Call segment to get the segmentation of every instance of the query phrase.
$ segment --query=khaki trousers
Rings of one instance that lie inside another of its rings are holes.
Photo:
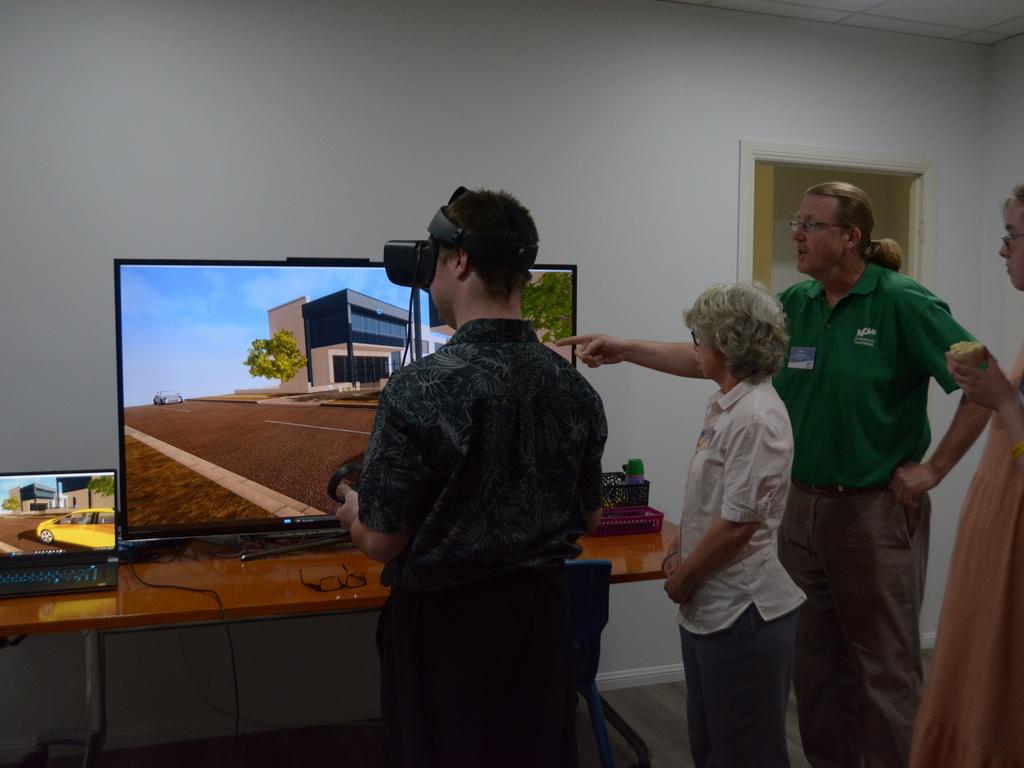
[[[912,731],[922,687],[919,616],[923,596],[929,536],[930,499],[922,493],[917,510],[902,506],[888,490],[835,494],[810,492],[793,484],[779,536],[780,560],[808,597],[800,612],[794,667],[794,684],[802,742],[808,760],[814,768],[900,768],[907,765]]]

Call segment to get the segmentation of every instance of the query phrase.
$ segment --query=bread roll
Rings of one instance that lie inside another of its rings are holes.
[[[958,363],[971,367],[978,367],[986,360],[986,348],[983,343],[975,341],[963,341],[952,344],[949,351]]]

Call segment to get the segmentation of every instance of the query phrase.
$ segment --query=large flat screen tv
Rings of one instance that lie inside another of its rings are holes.
[[[341,464],[362,459],[372,426],[378,393],[390,375],[410,359],[405,355],[411,290],[389,283],[382,263],[362,261],[211,261],[115,260],[115,291],[121,454],[121,503],[116,521],[123,540],[294,532],[336,528],[335,503],[326,492],[327,481]],[[576,269],[569,265],[536,266],[523,304],[544,342],[576,332]],[[453,330],[439,324],[424,292],[417,291],[417,300],[424,303],[420,333],[422,354],[430,354],[446,342]]]

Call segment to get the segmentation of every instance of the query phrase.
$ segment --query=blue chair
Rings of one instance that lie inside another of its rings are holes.
[[[597,689],[595,681],[600,655],[600,635],[608,620],[609,584],[612,563],[606,560],[566,561],[569,596],[569,624],[570,664],[577,691],[586,701],[602,768],[615,768],[609,741],[601,697]]]
[[[635,752],[638,760],[634,768],[651,768],[648,746],[599,693],[595,681],[600,655],[600,635],[608,620],[609,587],[611,564],[608,560],[566,560],[569,598],[569,624],[570,664],[577,691],[586,701],[602,768],[611,768],[615,766],[609,741],[606,720],[613,725]]]

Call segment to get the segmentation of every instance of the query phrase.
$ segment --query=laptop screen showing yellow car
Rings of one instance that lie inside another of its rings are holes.
[[[96,471],[47,472],[0,474],[0,557],[44,556],[59,552],[113,551],[116,547],[115,514],[117,481],[114,470]]]

